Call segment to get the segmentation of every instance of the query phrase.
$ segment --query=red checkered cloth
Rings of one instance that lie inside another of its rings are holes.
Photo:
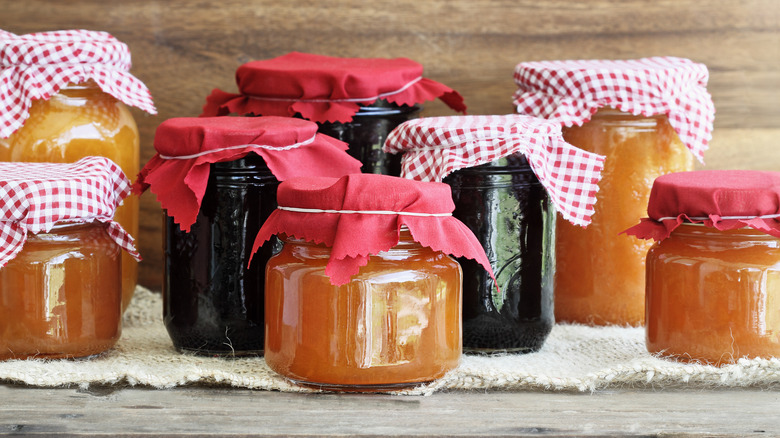
[[[57,222],[84,223],[96,221],[109,224],[107,230],[111,238],[121,247],[137,259],[141,259],[134,245],[134,239],[113,219],[116,208],[130,192],[130,183],[117,164],[105,157],[86,157],[75,163],[44,163],[0,162],[0,268],[21,251],[29,232],[33,233],[48,232]]]
[[[404,152],[401,177],[426,181],[440,181],[448,174],[459,169],[477,166],[516,153],[521,153],[526,157],[532,169],[548,192],[557,210],[568,220],[577,225],[585,226],[590,223],[605,157],[584,151],[565,142],[562,137],[560,124],[534,117],[519,115],[497,116],[457,116],[414,119],[401,125],[390,133],[384,145],[384,152],[395,153]]]
[[[33,99],[48,99],[69,83],[79,83],[93,79],[102,90],[128,105],[134,106],[153,114],[157,114],[149,90],[142,82],[130,74],[131,61],[128,47],[108,33],[82,30],[75,30],[35,33],[21,36],[0,30],[0,138],[6,138],[18,130],[29,116],[29,109]]]
[[[518,64],[515,69],[514,78],[519,88],[515,93],[513,101],[519,113],[558,121],[568,127],[575,125],[579,126],[588,121],[599,108],[607,106],[632,114],[648,116],[666,114],[671,125],[688,148],[701,161],[711,139],[715,109],[710,95],[707,91],[708,71],[706,66],[684,58],[664,57],[652,57],[633,60],[580,60],[525,62]]]
[[[203,108],[202,116],[219,116],[227,114],[277,116],[293,116],[299,113],[303,118],[316,122],[350,122],[361,105],[369,105],[380,99],[400,105],[412,105],[439,98],[454,110],[465,113],[466,107],[460,94],[446,85],[423,77],[423,66],[416,62],[405,58],[342,58],[295,52],[274,58],[250,62],[240,66],[236,72],[239,95],[214,89]]]

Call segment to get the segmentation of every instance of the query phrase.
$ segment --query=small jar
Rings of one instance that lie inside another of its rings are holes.
[[[296,382],[331,390],[380,391],[403,388],[433,381],[456,367],[461,356],[461,288],[462,274],[458,263],[446,254],[422,246],[413,240],[408,230],[403,228],[398,244],[391,249],[371,256],[367,264],[345,285],[333,286],[324,271],[332,250],[327,246],[286,237],[281,252],[270,259],[267,266],[266,305],[266,336],[265,359],[271,369]]]
[[[170,215],[165,217],[164,232],[164,260],[163,307],[164,323],[175,347],[180,351],[208,355],[241,355],[262,354],[264,339],[264,265],[273,253],[274,243],[268,242],[255,257],[260,261],[247,268],[252,244],[261,224],[276,207],[276,190],[279,183],[261,157],[253,154],[237,160],[210,164],[209,180],[196,221],[188,232],[183,231]]]
[[[536,177],[523,154],[513,154],[479,166],[459,169],[442,180],[451,186],[456,207],[453,215],[465,224],[475,233],[492,264],[496,278],[496,283],[477,262],[467,259],[458,259],[464,273],[463,322],[463,344],[465,352],[493,353],[498,352],[531,352],[540,349],[554,325],[553,304],[553,289],[554,257],[555,211],[545,189]]]
[[[121,334],[121,273],[120,248],[106,232],[107,224],[95,222],[82,224],[59,223],[48,232],[29,234],[22,250],[0,270],[0,360],[33,358],[38,359],[77,358],[99,354],[114,346]]]
[[[647,255],[646,342],[648,351],[654,354],[687,362],[699,362],[716,365],[735,363],[739,358],[780,357],[780,239],[751,228],[720,230],[697,224],[686,223],[674,230],[668,238],[654,245]]]

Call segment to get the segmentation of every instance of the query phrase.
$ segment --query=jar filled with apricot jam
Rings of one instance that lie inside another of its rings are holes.
[[[780,173],[752,171],[700,171],[666,175],[656,180],[651,195],[647,218],[626,232],[641,238],[657,240],[647,255],[646,312],[646,342],[648,351],[659,356],[684,361],[718,365],[734,363],[741,358],[780,357],[780,219]]]

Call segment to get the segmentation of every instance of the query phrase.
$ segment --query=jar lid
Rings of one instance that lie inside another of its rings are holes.
[[[560,124],[533,117],[521,115],[504,115],[500,116],[457,116],[424,118],[407,121],[391,132],[384,145],[385,152],[393,153],[404,152],[401,177],[429,181],[440,181],[448,174],[459,169],[481,165],[514,153],[524,154],[537,177],[547,190],[556,209],[568,220],[575,224],[584,226],[590,223],[605,157],[584,151],[565,142],[562,137]]]
[[[250,114],[257,115],[292,116],[299,113],[303,118],[317,122],[350,122],[361,105],[368,105],[381,98],[399,105],[413,105],[438,98],[456,111],[465,112],[466,108],[460,93],[438,82],[423,77],[423,68],[421,64],[405,58],[342,58],[295,52],[270,59],[250,62],[239,67],[235,75],[240,94],[232,94],[216,89],[208,96],[202,115],[207,116],[226,115],[232,113],[242,115]]]
[[[389,250],[399,242],[400,228],[405,225],[411,233],[413,239],[423,246],[458,257],[464,257],[476,260],[493,276],[492,269],[482,246],[468,227],[451,215],[454,208],[450,186],[436,182],[424,182],[377,174],[352,174],[340,178],[308,177],[291,179],[280,184],[277,193],[278,207],[260,228],[254,244],[253,255],[272,235],[281,234],[329,246],[332,251],[325,271],[334,285],[344,285],[367,263],[370,255]]]
[[[134,239],[113,218],[116,208],[130,192],[129,181],[116,163],[104,157],[86,157],[75,163],[46,163],[0,162],[0,240],[0,268],[15,257],[25,244],[28,232],[32,233],[49,232],[57,222],[84,223],[96,221],[109,224],[107,230],[110,238],[139,261],[140,257],[134,246]]]
[[[139,194],[148,188],[153,192],[164,209],[187,232],[196,220],[209,178],[211,163],[234,161],[252,153],[259,155],[277,179],[281,181],[298,176],[321,176],[338,177],[351,173],[359,173],[361,163],[346,153],[347,144],[317,132],[317,126],[314,122],[288,117],[191,117],[169,119],[160,124],[155,133],[154,146],[157,152],[140,172],[134,186],[134,191]]]
[[[582,125],[601,107],[609,106],[631,114],[648,116],[666,114],[672,127],[692,153],[701,161],[711,139],[715,109],[710,95],[707,91],[708,71],[706,66],[688,59],[671,57],[652,57],[633,60],[571,60],[524,62],[516,65],[514,77],[518,87],[513,100],[518,113],[556,120],[565,126]]]
[[[639,224],[627,229],[624,233],[644,239],[664,240],[683,223],[697,223],[720,230],[726,230],[750,227],[776,237],[780,238],[780,173],[772,172],[741,170],[708,170],[673,173],[658,177],[653,184],[648,205],[648,218],[643,218]]]
[[[81,83],[91,79],[105,92],[128,105],[137,107],[152,114],[156,112],[149,90],[142,82],[129,73],[131,62],[130,52],[127,46],[106,32],[74,30],[34,33],[23,36],[0,30],[0,81],[3,85],[0,90],[0,138],[6,138],[22,127],[28,117],[32,100],[49,98],[70,83]]]

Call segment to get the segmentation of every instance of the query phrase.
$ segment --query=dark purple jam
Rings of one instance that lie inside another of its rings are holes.
[[[494,283],[482,266],[470,259],[458,259],[464,273],[463,294],[463,346],[466,353],[533,352],[541,348],[554,323],[553,305],[554,241],[555,212],[545,190],[530,168],[524,156],[516,154],[484,165],[458,170],[443,180],[451,186],[456,207],[453,214],[472,230],[483,246],[496,276],[502,294],[497,293]]]
[[[259,227],[277,206],[276,191],[279,183],[259,156],[251,154],[244,158],[230,162],[212,164],[208,184],[197,219],[189,233],[183,232],[170,216],[165,218],[164,254],[165,274],[163,287],[164,309],[164,322],[175,347],[180,351],[212,356],[257,355],[264,353],[264,273],[266,262],[273,254],[278,243],[275,239],[266,243],[253,258],[251,266],[247,268],[250,253]]]
[[[370,105],[361,106],[351,122],[341,123],[318,123],[319,132],[345,142],[349,145],[348,153],[363,163],[361,172],[399,176],[401,171],[401,154],[387,154],[382,151],[382,147],[389,133],[399,125],[406,121],[416,117],[420,110],[419,106],[396,105],[381,99]]]

